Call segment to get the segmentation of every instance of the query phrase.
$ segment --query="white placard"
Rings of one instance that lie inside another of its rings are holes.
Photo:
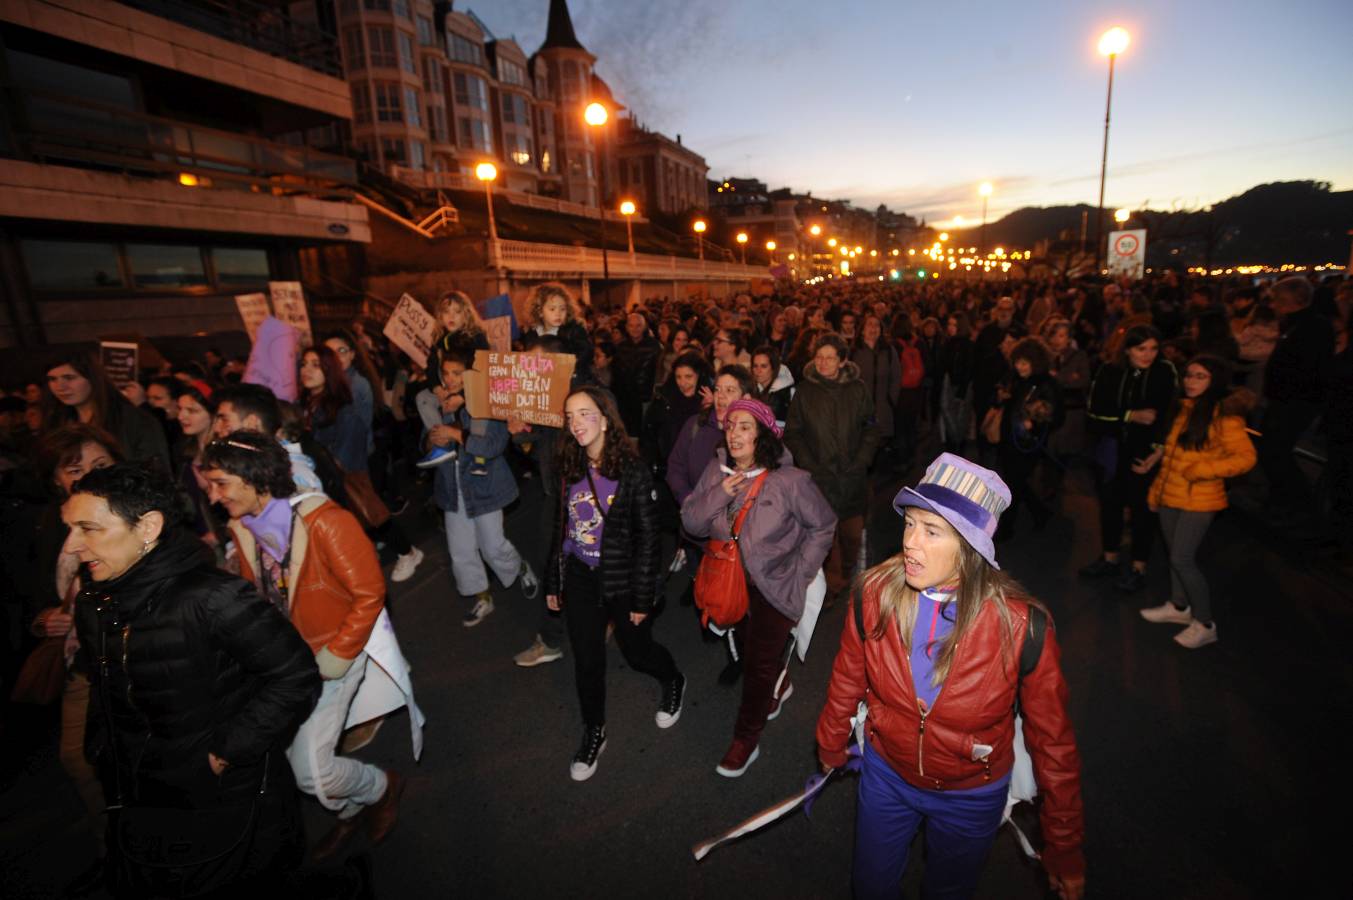
[[[274,317],[296,329],[300,335],[299,348],[304,349],[313,345],[314,341],[313,334],[305,303],[301,284],[297,282],[268,282],[269,292],[271,298]]]

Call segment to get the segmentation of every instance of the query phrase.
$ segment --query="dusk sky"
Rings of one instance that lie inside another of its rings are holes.
[[[1271,180],[1329,180],[1336,190],[1353,188],[1353,4],[1350,0],[1069,2],[1038,0],[1019,4],[769,0],[693,0],[662,4],[645,0],[570,0],[580,42],[599,57],[598,71],[643,124],[682,140],[707,159],[711,178],[745,176],[866,206],[883,204],[937,222],[981,216],[976,186],[985,179],[996,185],[989,212],[992,220],[1017,207],[1096,201],[1108,62],[1095,50],[1099,35],[1113,24],[1127,28],[1133,42],[1116,66],[1106,206],[1202,206]],[[529,55],[543,40],[549,0],[484,0],[455,6],[475,12],[501,39],[514,36]]]

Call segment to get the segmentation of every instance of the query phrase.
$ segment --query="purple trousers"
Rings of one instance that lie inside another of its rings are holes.
[[[982,867],[1001,823],[1008,791],[1008,779],[969,791],[931,791],[910,786],[866,741],[859,785],[853,875],[854,898],[865,900],[898,898],[913,838],[924,824],[926,855],[921,896],[927,900],[969,898],[975,892]]]

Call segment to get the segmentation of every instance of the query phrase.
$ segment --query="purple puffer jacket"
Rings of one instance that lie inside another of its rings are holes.
[[[837,517],[807,472],[794,467],[787,450],[778,469],[770,472],[745,519],[739,538],[740,553],[747,573],[770,605],[795,623],[803,614],[807,590],[831,548]],[[729,504],[740,504],[741,499],[729,498],[722,488],[724,452],[721,448],[682,507],[682,525],[691,536],[727,541],[732,534],[728,513]]]
[[[722,447],[724,435],[717,423],[715,411],[711,409],[693,414],[681,427],[672,450],[668,458],[665,479],[674,496],[678,506],[684,504],[715,455],[716,449]]]

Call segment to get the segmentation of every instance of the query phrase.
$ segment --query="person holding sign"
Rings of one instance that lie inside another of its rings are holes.
[[[651,613],[656,599],[659,553],[655,493],[649,469],[638,455],[609,393],[594,386],[584,386],[572,392],[565,401],[565,426],[571,438],[562,443],[557,459],[566,486],[560,500],[547,573],[547,605],[553,610],[563,609],[575,661],[576,684],[585,728],[582,741],[570,767],[570,777],[577,782],[592,777],[606,743],[605,692],[607,623],[613,623],[616,640],[629,667],[657,679],[663,687],[655,721],[660,729],[674,726],[682,712],[686,681],[667,649],[653,640]]]
[[[428,355],[426,369],[429,386],[415,395],[415,404],[424,427],[429,431],[442,425],[442,402],[451,392],[439,381],[443,356],[454,350],[473,360],[475,350],[489,350],[488,341],[474,305],[466,293],[454,290],[445,293],[437,300],[435,315],[444,331],[435,342]],[[451,448],[434,445],[416,465],[420,468],[433,468],[457,459]]]
[[[433,499],[444,514],[446,537],[457,589],[462,595],[476,600],[461,622],[467,628],[478,624],[495,609],[484,564],[485,560],[506,587],[519,577],[522,590],[528,601],[539,596],[539,581],[529,565],[503,533],[503,509],[518,498],[518,488],[503,454],[507,448],[509,429],[502,421],[472,418],[465,407],[463,374],[474,362],[459,349],[449,350],[441,357],[440,383],[448,392],[442,401],[442,423],[427,431],[426,440],[429,447],[448,448],[457,444],[483,463],[483,476],[459,459],[436,468]]]

